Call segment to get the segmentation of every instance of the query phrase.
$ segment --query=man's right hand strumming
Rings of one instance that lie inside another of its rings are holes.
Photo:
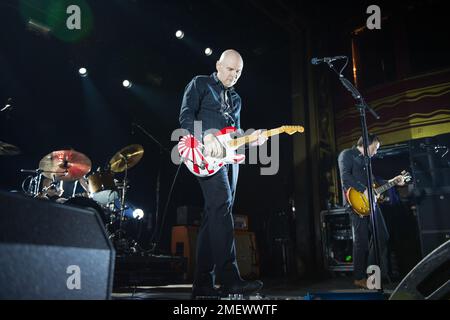
[[[380,195],[375,193],[374,191],[374,200],[377,201],[379,199]],[[365,189],[364,194],[367,199],[369,199],[368,194],[368,189]]]
[[[219,141],[217,139],[213,134],[208,134],[203,138],[205,150],[204,152],[205,156],[210,156],[215,158],[219,158],[223,157],[223,148]]]

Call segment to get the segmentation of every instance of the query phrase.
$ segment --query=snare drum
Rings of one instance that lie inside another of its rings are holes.
[[[101,172],[101,171],[93,174],[88,177],[88,185],[91,198],[100,204],[106,206],[114,201],[119,198],[119,194],[113,178],[113,173],[109,171]]]

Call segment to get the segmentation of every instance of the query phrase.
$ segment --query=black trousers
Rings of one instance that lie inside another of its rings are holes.
[[[194,277],[194,285],[203,286],[209,286],[214,285],[216,280],[222,284],[228,284],[241,279],[236,259],[236,253],[234,235],[234,223],[232,215],[232,211],[235,195],[239,169],[239,165],[225,165],[220,171],[211,177],[203,178],[198,178],[203,194],[205,203],[203,216],[197,239],[196,266]]]
[[[359,280],[368,277],[366,272],[368,265],[375,265],[375,251],[371,221],[370,216],[361,217],[352,212],[348,212],[351,216],[353,237],[353,253],[354,275],[355,280]],[[377,205],[377,209],[374,214],[377,232],[380,265],[381,275],[384,278],[388,277],[389,271],[389,257],[388,246],[389,234],[383,217],[381,211]]]

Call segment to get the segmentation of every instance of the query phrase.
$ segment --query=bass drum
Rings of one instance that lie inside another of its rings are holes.
[[[110,216],[107,210],[103,209],[98,203],[91,199],[86,197],[82,197],[78,196],[79,197],[73,197],[64,202],[65,205],[67,205],[85,208],[89,208],[93,209],[98,213],[104,224],[105,225],[106,225],[111,222],[110,221]]]

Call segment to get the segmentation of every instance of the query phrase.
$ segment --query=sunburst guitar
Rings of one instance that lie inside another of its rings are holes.
[[[178,145],[178,151],[184,164],[194,175],[201,177],[206,177],[211,176],[218,172],[225,164],[239,164],[245,161],[245,154],[237,154],[237,149],[242,146],[257,140],[257,136],[253,135],[247,135],[237,138],[233,137],[237,130],[235,127],[226,127],[214,135],[222,146],[224,150],[224,157],[218,158],[211,157],[204,154],[204,145],[191,134],[185,136],[180,139]],[[265,131],[260,134],[268,138],[272,136],[284,133],[291,135],[298,132],[300,133],[304,132],[303,126],[281,126],[281,127]]]
[[[362,193],[351,187],[347,190],[346,195],[347,200],[349,204],[352,208],[354,212],[360,216],[366,216],[370,214],[370,208],[368,199],[364,193]],[[378,200],[381,195],[385,192],[399,183],[399,180],[395,179],[381,186],[373,188],[374,194],[374,198]],[[403,170],[401,173],[405,182],[409,183],[412,179],[411,174]]]

